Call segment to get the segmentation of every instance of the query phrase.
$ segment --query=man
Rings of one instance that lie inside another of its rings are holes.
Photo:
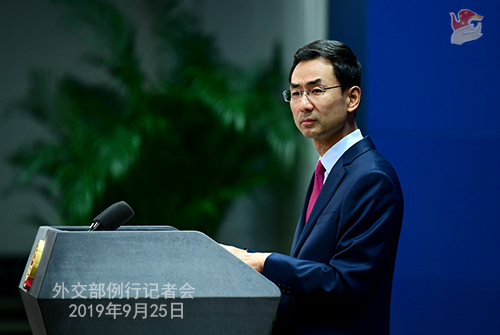
[[[290,256],[277,253],[259,253],[228,246],[224,247],[275,283],[283,292],[272,334],[388,334],[392,280],[397,248],[403,216],[403,196],[397,176],[391,165],[377,150],[369,137],[363,137],[355,122],[355,114],[360,102],[361,66],[349,47],[337,41],[320,40],[307,45],[296,52],[289,77],[290,89],[284,92],[285,100],[289,102],[296,126],[305,137],[313,139],[314,145],[320,156],[315,175],[312,179],[296,231]]]

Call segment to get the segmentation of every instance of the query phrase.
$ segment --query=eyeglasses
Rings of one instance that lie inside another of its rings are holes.
[[[310,91],[306,89],[303,92],[299,89],[295,89],[289,90],[291,89],[285,90],[282,94],[285,101],[286,102],[296,102],[300,100],[304,92],[310,100],[313,99],[323,96],[325,91],[329,89],[332,89],[344,86],[345,85],[336,85],[338,86],[327,87],[325,88],[321,86],[318,86],[314,88]]]

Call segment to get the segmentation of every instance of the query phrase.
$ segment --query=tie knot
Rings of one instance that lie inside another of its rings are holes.
[[[326,171],[322,163],[320,162],[322,161],[318,161],[315,171],[315,175],[318,175],[323,176],[325,171]]]

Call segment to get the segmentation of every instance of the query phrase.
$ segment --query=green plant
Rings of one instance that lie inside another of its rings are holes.
[[[136,26],[112,4],[97,0],[76,1],[56,0],[66,11],[65,16],[76,31],[84,33],[91,50],[83,59],[106,74],[108,80],[98,83],[90,83],[69,74],[57,79],[42,71],[32,72],[30,88],[20,107],[50,130],[51,137],[23,149],[12,157],[12,163],[23,168],[22,179],[26,185],[35,186],[59,208],[64,224],[86,225],[96,212],[119,200],[126,200],[137,213],[134,224],[165,224],[184,229],[195,229],[213,234],[227,207],[236,196],[247,193],[257,185],[281,180],[295,157],[298,137],[287,107],[279,97],[281,79],[278,48],[272,61],[264,66],[241,69],[222,61],[213,39],[202,31],[195,17],[182,10],[176,0],[143,1],[152,22],[152,31],[158,43],[158,69],[154,76],[148,76],[142,68],[136,44]],[[48,183],[38,182],[40,176],[48,177]]]

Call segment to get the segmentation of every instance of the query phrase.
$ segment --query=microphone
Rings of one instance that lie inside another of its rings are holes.
[[[135,213],[129,205],[124,201],[120,201],[110,206],[105,210],[93,219],[93,221],[88,230],[89,231],[99,231],[103,230],[107,231],[111,231],[115,230],[126,222],[133,217]]]

